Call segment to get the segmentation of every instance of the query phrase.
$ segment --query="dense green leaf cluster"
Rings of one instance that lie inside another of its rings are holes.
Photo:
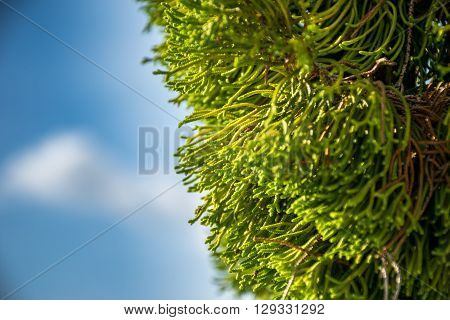
[[[323,298],[448,298],[450,283],[450,190],[448,173],[450,132],[448,62],[449,51],[448,0],[421,1],[297,0],[143,0],[151,24],[163,27],[165,39],[155,50],[157,60],[163,64],[166,85],[180,94],[172,101],[186,104],[194,111],[181,124],[194,123],[195,133],[178,152],[180,160],[178,170],[185,175],[191,191],[205,194],[193,220],[210,227],[209,246],[221,267],[227,268],[227,282],[241,291],[254,291],[259,297],[312,299]]]

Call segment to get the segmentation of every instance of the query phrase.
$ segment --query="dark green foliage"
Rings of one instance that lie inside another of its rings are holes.
[[[168,87],[179,93],[174,103],[186,102],[193,111],[182,123],[196,123],[195,133],[179,151],[180,162],[178,170],[185,175],[191,191],[205,194],[193,220],[210,227],[211,233],[207,241],[220,266],[228,270],[227,283],[243,291],[254,291],[259,297],[308,299],[405,298],[449,298],[450,245],[449,236],[450,191],[448,174],[450,130],[448,73],[449,69],[448,4],[446,0],[384,1],[339,0],[335,1],[249,0],[143,0],[151,23],[164,27],[165,41],[155,49],[157,59],[165,66],[164,75]]]

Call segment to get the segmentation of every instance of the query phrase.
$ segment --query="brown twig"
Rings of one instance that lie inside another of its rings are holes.
[[[410,57],[411,50],[412,36],[413,17],[415,0],[411,0],[410,2],[408,16],[409,14],[409,22],[407,32],[407,40],[405,58],[399,77],[399,78],[395,86],[399,88],[402,93],[404,88],[403,85],[403,81]]]
[[[385,108],[386,98],[386,92],[384,84],[380,81],[376,81],[375,83],[380,89],[382,94],[381,107],[380,126],[380,140],[383,145],[385,142],[385,135],[384,131],[385,121],[385,112],[386,106]]]
[[[387,59],[386,56],[375,61],[375,63],[373,67],[369,70],[360,74],[361,77],[370,78],[378,69],[380,67],[383,65],[393,66],[397,64],[396,63]],[[343,78],[344,81],[353,80],[354,80],[358,77],[356,75],[353,75]]]
[[[350,38],[352,38],[356,37],[359,31],[364,24],[365,23],[371,18],[373,17],[373,16],[380,7],[380,6],[384,4],[385,0],[381,0],[365,14],[362,18],[358,23],[350,36]]]

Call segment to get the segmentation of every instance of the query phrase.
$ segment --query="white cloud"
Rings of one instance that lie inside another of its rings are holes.
[[[178,177],[163,175],[155,175],[147,177],[138,176],[135,168],[128,170],[117,164],[110,155],[97,144],[93,143],[87,135],[77,132],[61,134],[49,137],[36,145],[11,158],[1,170],[2,178],[1,195],[20,196],[54,205],[69,205],[76,208],[85,207],[105,210],[103,211],[124,213],[151,199],[165,189],[176,183]],[[174,212],[174,214],[184,216],[191,215],[197,201],[196,197],[185,192],[185,188],[179,185],[156,201],[161,211],[165,213]]]

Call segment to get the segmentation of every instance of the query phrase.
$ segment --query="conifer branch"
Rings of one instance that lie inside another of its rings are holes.
[[[160,63],[167,87],[179,94],[172,102],[179,104],[186,103],[192,112],[181,124],[196,122],[195,132],[178,151],[178,172],[185,175],[190,191],[203,193],[203,202],[191,221],[209,227],[210,234],[206,241],[221,270],[230,270],[224,278],[224,285],[265,298],[328,299],[389,298],[389,271],[395,279],[391,299],[435,299],[449,296],[450,179],[448,174],[450,147],[450,102],[448,28],[449,13],[441,0],[377,0],[298,1],[288,0],[140,0],[149,16],[149,26],[157,25],[163,27],[164,41],[154,49],[153,60]]]

